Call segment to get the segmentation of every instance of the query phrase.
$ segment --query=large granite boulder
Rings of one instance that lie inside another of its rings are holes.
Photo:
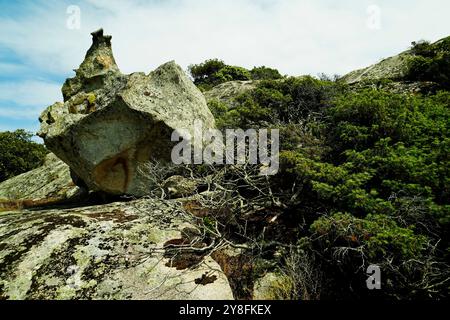
[[[39,134],[44,140],[47,147],[71,167],[74,181],[95,191],[101,191],[112,194],[145,195],[145,175],[138,169],[140,165],[150,160],[169,161],[174,142],[171,142],[171,135],[175,129],[185,129],[193,135],[193,120],[202,120],[204,130],[214,127],[214,119],[208,108],[204,97],[180,67],[173,62],[166,63],[147,75],[143,73],[136,73],[129,75],[121,74],[115,62],[111,47],[111,36],[103,36],[103,29],[93,33],[93,43],[75,77],[66,81],[63,88],[64,103],[59,102],[47,108],[40,117],[41,127]],[[203,142],[194,140],[193,144]]]
[[[233,299],[233,293],[227,278],[221,270],[221,266],[206,252],[188,252],[177,248],[190,243],[200,246],[203,236],[196,229],[195,219],[183,213],[178,203],[170,201],[142,199],[129,202],[119,202],[96,206],[0,212],[0,299],[184,299]]]

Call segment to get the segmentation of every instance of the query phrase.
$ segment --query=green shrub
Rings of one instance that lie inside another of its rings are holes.
[[[413,225],[405,228],[398,225],[394,218],[384,215],[368,215],[363,219],[355,217],[348,213],[337,213],[320,217],[310,226],[312,251],[321,258],[323,271],[327,274],[326,288],[321,289],[328,298],[337,299],[353,298],[358,297],[407,299],[420,298],[442,298],[445,294],[445,283],[448,272],[446,264],[436,258],[434,248],[430,244],[428,237],[415,232]],[[381,270],[382,291],[372,292],[367,289],[365,281],[368,277],[365,272],[368,265],[378,265]]]
[[[199,64],[190,65],[188,68],[189,71],[194,80],[194,83],[202,90],[209,90],[213,87],[222,83],[230,81],[239,80],[250,80],[251,76],[250,72],[246,69],[241,67],[236,66],[232,66],[226,65],[223,61],[216,59],[211,59]]]
[[[306,118],[310,117],[312,119],[320,118],[324,110],[330,106],[333,98],[337,92],[343,90],[338,85],[332,82],[318,80],[311,77],[307,77],[297,78],[291,77],[286,79],[276,80],[264,80],[257,84],[256,88],[235,98],[236,107],[225,112],[220,115],[219,122],[225,122],[229,125],[244,128],[250,126],[256,127],[272,125],[298,124],[303,123]]]
[[[210,59],[202,63],[190,65],[188,69],[194,80],[194,83],[202,90],[209,90],[213,87],[225,82],[231,81],[264,80],[270,80],[283,78],[282,77],[278,70],[263,66],[259,67],[255,67],[250,71],[242,67],[227,65],[222,60],[216,59]]]
[[[318,151],[311,152],[311,142],[307,143],[300,133],[290,129],[289,142],[280,155],[280,193],[284,194],[289,204],[291,213],[300,215],[303,220],[302,228],[309,228],[311,234],[302,233],[313,241],[313,252],[320,252],[319,260],[328,262],[321,266],[328,280],[325,291],[331,294],[330,298],[367,296],[364,268],[370,263],[382,265],[385,289],[382,295],[399,298],[440,296],[445,295],[445,282],[449,249],[450,205],[450,159],[448,155],[449,146],[450,93],[444,92],[429,96],[414,96],[390,93],[378,90],[364,90],[359,92],[347,92],[333,100],[331,108],[326,108],[317,129],[309,131],[310,136],[316,138]],[[440,287],[438,291],[430,292],[430,286]],[[317,220],[318,213],[324,215]]]
[[[28,171],[42,165],[44,159],[47,152],[46,148],[42,145],[34,142],[31,139],[33,135],[21,129],[11,132],[0,132],[0,181],[3,181],[12,177]]]
[[[421,40],[416,42],[412,42],[411,51],[414,55],[419,56],[426,57],[430,57],[434,56],[434,52],[433,47],[430,43],[429,41]]]
[[[420,259],[423,254],[427,244],[428,239],[424,236],[415,234],[412,226],[405,228],[399,227],[394,219],[385,215],[374,215],[370,214],[364,219],[357,218],[350,214],[337,213],[330,216],[324,216],[315,221],[311,226],[311,232],[315,235],[319,246],[324,247],[348,247],[353,248],[362,247],[363,253],[369,260],[368,263],[373,264],[379,263],[389,259],[395,259],[396,263],[414,258]]]
[[[384,91],[386,80],[381,80],[376,89],[352,90],[336,82],[305,77],[291,78],[259,81],[255,88],[236,97],[232,106],[213,100],[209,105],[220,127],[242,128],[273,127],[280,129],[281,146],[279,174],[270,179],[273,195],[282,213],[278,221],[280,230],[295,230],[295,237],[287,241],[290,246],[300,237],[309,245],[302,247],[326,280],[322,283],[321,298],[339,299],[368,297],[397,298],[440,298],[448,296],[449,269],[447,263],[450,252],[450,156],[450,91],[441,91],[426,95],[401,94]],[[446,41],[437,45],[421,44],[414,48],[417,60],[438,69],[437,74],[444,70],[442,64],[432,65],[446,54]],[[367,291],[365,268],[371,263],[382,267],[383,291]],[[285,285],[287,291],[295,290]]]
[[[449,143],[450,94],[445,92],[429,97],[418,97],[388,93],[380,91],[369,90],[358,93],[346,95],[336,101],[336,106],[330,109],[329,142],[333,147],[332,158],[338,163],[344,161],[351,163],[355,169],[364,172],[374,169],[374,177],[369,184],[378,188],[379,193],[385,197],[401,192],[409,196],[432,197],[437,204],[446,204],[450,195],[448,147]]]
[[[447,38],[435,44],[431,44],[425,41],[421,41],[413,44],[411,51],[414,55],[413,57],[409,59],[407,66],[408,69],[407,74],[407,78],[414,81],[431,81],[439,84],[441,88],[448,89],[450,88],[450,38]]]
[[[318,80],[308,76],[304,77],[292,77],[279,81],[263,81],[253,93],[259,103],[264,106],[268,106],[276,111],[277,119],[283,123],[297,123],[301,122],[309,116],[319,116],[331,104],[331,100],[339,89],[337,84],[331,82]]]
[[[188,67],[189,71],[194,79],[195,84],[207,83],[211,77],[221,69],[227,65],[223,61],[216,59],[211,59],[196,65],[191,65]]]
[[[230,81],[240,80],[244,81],[246,80],[250,80],[251,78],[250,72],[246,69],[241,67],[235,66],[225,66],[222,68],[213,75],[213,83],[218,84]]]
[[[250,71],[251,77],[254,80],[270,80],[281,79],[282,77],[278,70],[270,68],[263,66],[259,67],[255,67]]]

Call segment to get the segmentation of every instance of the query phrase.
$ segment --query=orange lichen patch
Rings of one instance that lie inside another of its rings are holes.
[[[349,236],[348,235],[347,239],[349,242],[354,243],[359,243],[359,237],[357,235],[353,234]]]
[[[125,211],[117,209],[112,210],[114,211],[108,212],[100,212],[89,214],[87,215],[90,217],[100,221],[113,221],[119,223],[129,222],[137,219],[139,217],[136,215],[128,214],[127,215]]]
[[[166,256],[168,255],[165,256],[171,259],[166,263],[167,268],[168,267],[172,267],[177,269],[178,270],[182,270],[194,267],[201,263],[204,257],[204,255],[196,252],[180,252],[176,254],[172,254],[172,256]]]
[[[252,299],[254,282],[253,265],[252,261],[249,255],[241,254],[242,255],[233,256],[227,255],[223,249],[212,253],[211,257],[219,264],[223,272],[227,277],[235,299],[240,300],[248,300]]]
[[[62,198],[58,198],[54,197],[56,198],[50,198],[34,200],[27,199],[21,200],[16,200],[0,201],[0,211],[9,211],[25,209],[53,205],[58,204],[62,202],[67,199]]]
[[[125,193],[128,188],[132,175],[132,171],[130,166],[129,155],[128,149],[112,158],[104,160],[95,168],[94,173],[94,178],[96,183],[101,186],[103,190],[107,190],[114,193]]]
[[[98,164],[94,170],[93,175],[95,183],[101,188],[98,189],[114,194],[123,194],[130,190],[130,188],[133,189],[132,182],[135,175],[139,175],[137,168],[146,163],[154,156],[159,159],[170,161],[170,149],[168,152],[166,147],[151,143],[154,139],[158,139],[161,137],[153,133],[159,131],[155,129],[152,134],[139,141],[132,147],[110,158],[104,160]],[[164,158],[161,154],[165,155]]]
[[[217,219],[225,219],[230,216],[230,209],[225,207],[218,209],[216,209],[208,208],[200,204],[198,201],[194,200],[189,200],[185,201],[182,201],[182,205],[185,210],[191,214],[197,217],[203,218],[204,217],[211,216]]]
[[[136,150],[135,154],[135,158],[137,163],[144,163],[148,162],[150,158],[150,154],[152,153],[152,145],[148,142],[152,140],[149,138],[137,143],[135,148]]]
[[[115,65],[115,62],[111,56],[107,55],[98,55],[95,60],[99,65],[105,69],[109,69],[110,67]]]
[[[0,211],[8,211],[22,209],[21,201],[0,201]]]
[[[184,209],[188,212],[195,216],[200,217],[202,218],[210,215],[210,210],[201,205],[198,201],[187,201],[182,204]]]

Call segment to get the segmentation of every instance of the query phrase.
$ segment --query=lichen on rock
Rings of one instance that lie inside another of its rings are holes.
[[[216,262],[207,254],[194,266],[181,270],[171,265],[170,258],[166,257],[164,245],[169,241],[183,237],[183,230],[193,227],[194,222],[180,213],[179,204],[172,201],[143,199],[129,202],[119,202],[82,208],[28,210],[9,212],[0,214],[0,298],[13,299],[233,299],[233,295],[227,279]],[[206,276],[209,281],[201,281]]]
[[[174,130],[183,129],[193,133],[194,120],[202,120],[204,131],[215,126],[214,118],[208,108],[204,97],[181,68],[172,61],[165,64],[148,74],[138,73],[123,75],[118,68],[113,56],[111,46],[111,37],[103,35],[103,29],[92,33],[93,42],[74,78],[68,79],[63,86],[64,103],[56,103],[45,110],[40,117],[41,127],[39,134],[44,140],[47,147],[70,166],[75,181],[92,190],[118,195],[123,194],[141,196],[145,194],[145,178],[137,169],[141,164],[151,160],[170,161],[171,151],[174,144],[170,139]],[[193,140],[194,144],[203,142]]]
[[[12,178],[0,183],[0,211],[6,207],[11,206],[25,204],[28,202],[32,205],[41,204],[66,200],[79,196],[84,192],[72,182],[70,175],[70,168],[53,154],[49,153],[46,157],[43,165],[35,169]]]

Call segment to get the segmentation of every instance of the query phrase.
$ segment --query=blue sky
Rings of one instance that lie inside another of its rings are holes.
[[[106,0],[60,1],[49,0],[35,1],[20,1],[0,0],[0,131],[22,128],[35,132],[39,128],[38,116],[43,109],[56,101],[62,101],[60,89],[65,79],[73,75],[73,70],[79,66],[91,41],[89,33],[101,27],[113,37],[113,48],[117,63],[124,73],[139,71],[149,72],[166,61],[174,60],[184,68],[190,64],[217,57],[228,63],[250,68],[256,65],[264,65],[278,68],[283,74],[294,75],[326,73],[331,74],[344,74],[352,70],[372,64],[383,58],[407,49],[411,41],[420,39],[437,40],[450,34],[450,3],[446,0],[407,0],[392,1],[346,0],[342,1],[320,0],[143,0],[117,1]],[[67,12],[69,6],[76,6],[80,11],[80,28],[69,28],[66,22],[74,16]]]

